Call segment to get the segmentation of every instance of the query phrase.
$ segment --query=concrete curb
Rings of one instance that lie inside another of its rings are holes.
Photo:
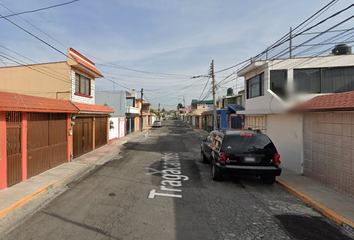
[[[332,220],[337,223],[344,227],[350,231],[353,231],[354,227],[354,222],[353,222],[346,218],[340,215],[334,211],[317,201],[298,190],[283,181],[282,180],[276,179],[276,181],[280,186],[306,203],[310,205]]]
[[[37,190],[30,194],[18,201],[5,208],[0,211],[0,219],[1,219],[13,211],[17,209],[26,204],[38,196],[39,196],[45,192],[47,191],[48,187],[49,187],[53,184],[49,184]]]
[[[1,210],[0,211],[0,219],[2,219],[13,211],[23,206],[32,200],[58,185],[88,168],[89,167],[84,167],[66,177],[55,183],[51,183],[46,185],[35,191],[29,194],[23,198],[16,202]]]

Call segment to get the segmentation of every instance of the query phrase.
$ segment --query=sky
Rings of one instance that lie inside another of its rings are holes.
[[[210,73],[210,67],[213,59],[216,72],[249,59],[264,50],[290,31],[290,27],[295,27],[330,2],[322,0],[266,0],[181,0],[177,1],[167,0],[80,0],[69,4],[45,10],[9,17],[12,23],[3,18],[0,19],[0,54],[16,60],[16,63],[0,56],[0,67],[14,65],[65,61],[66,57],[61,52],[66,53],[68,47],[72,47],[94,62],[97,68],[106,77],[96,79],[96,91],[144,89],[144,99],[156,109],[159,103],[167,110],[175,110],[179,101],[189,107],[192,99],[206,100],[212,99],[211,88],[211,80],[207,77]],[[71,1],[69,0],[0,0],[0,12],[2,16],[46,7]],[[235,93],[243,89],[243,80],[234,74],[226,80],[223,79],[229,75],[236,72],[239,68],[235,67],[216,74],[217,98],[226,95],[227,88],[233,88]],[[339,0],[327,11],[312,22],[309,26],[353,3],[349,0]],[[354,12],[352,8],[331,21],[325,23],[315,30],[321,31],[350,16]],[[346,22],[347,26],[353,26],[353,20]],[[343,24],[339,29],[345,28]]]

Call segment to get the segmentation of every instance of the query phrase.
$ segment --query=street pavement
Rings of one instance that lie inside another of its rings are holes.
[[[122,146],[117,142],[116,146],[120,151],[109,150],[105,155],[107,159],[100,158],[103,164],[98,164],[79,177],[65,180],[19,209],[15,210],[0,220],[0,226],[12,226],[6,228],[0,227],[0,239],[172,239],[322,239],[354,239],[351,234],[313,208],[285,190],[279,184],[269,185],[265,184],[255,177],[245,177],[227,176],[223,182],[215,182],[210,177],[210,165],[201,163],[200,156],[199,135],[192,129],[177,120],[163,121],[163,128],[153,128],[148,136],[138,133]]]

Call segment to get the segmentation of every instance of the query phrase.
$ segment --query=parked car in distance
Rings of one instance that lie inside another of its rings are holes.
[[[162,124],[160,120],[155,120],[153,124],[154,127],[162,127]]]
[[[260,132],[241,130],[226,130],[222,131],[212,131],[207,138],[199,138],[202,142],[201,147],[201,159],[202,163],[211,162],[211,173],[213,180],[220,181],[223,179],[223,174],[228,173],[233,173],[239,175],[243,174],[259,176],[262,181],[269,184],[273,184],[275,181],[275,177],[281,175],[280,160],[280,156],[278,153],[276,148],[271,140],[267,135]]]

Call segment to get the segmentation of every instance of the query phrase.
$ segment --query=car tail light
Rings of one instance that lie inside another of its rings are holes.
[[[218,159],[221,165],[226,165],[226,156],[224,152],[221,152],[219,156],[219,159]]]
[[[281,164],[280,157],[280,156],[277,152],[274,157],[274,164],[275,166],[279,166]]]

